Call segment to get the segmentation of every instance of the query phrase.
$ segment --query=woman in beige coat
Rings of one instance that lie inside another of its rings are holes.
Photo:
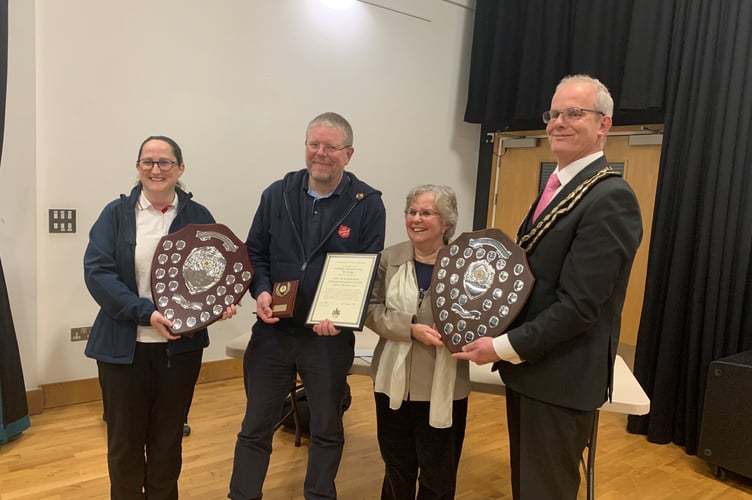
[[[416,479],[419,486],[418,499],[454,499],[457,471],[464,437],[467,409],[467,398],[470,390],[468,362],[453,359],[441,340],[441,335],[435,328],[432,312],[430,286],[432,272],[439,250],[446,245],[454,232],[457,220],[457,203],[454,191],[447,186],[423,185],[412,189],[406,197],[405,226],[409,240],[386,248],[382,253],[367,318],[366,325],[381,336],[374,353],[372,368],[376,407],[378,440],[385,468],[381,499],[416,499]]]

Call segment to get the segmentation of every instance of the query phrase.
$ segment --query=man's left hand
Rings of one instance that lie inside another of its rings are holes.
[[[334,336],[340,334],[341,330],[335,327],[333,321],[326,319],[321,321],[317,324],[313,326],[313,330],[317,335],[322,336]]]
[[[472,361],[479,365],[496,362],[500,360],[493,346],[493,338],[489,337],[481,337],[476,340],[462,347],[462,352],[454,353],[451,355],[456,359],[467,360]]]

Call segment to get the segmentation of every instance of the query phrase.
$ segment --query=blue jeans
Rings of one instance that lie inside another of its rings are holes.
[[[259,320],[254,326],[252,335],[244,356],[244,380],[247,398],[246,412],[236,444],[229,498],[236,500],[260,498],[270,459],[274,429],[281,416],[284,402],[298,373],[304,385],[310,412],[310,441],[304,493],[306,499],[336,499],[336,490],[334,482],[344,446],[344,435],[342,423],[342,402],[346,388],[346,378],[353,362],[354,348],[354,332],[346,330],[336,336],[318,336],[310,328],[269,326]]]

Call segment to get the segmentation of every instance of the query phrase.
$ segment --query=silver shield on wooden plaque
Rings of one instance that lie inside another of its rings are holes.
[[[525,252],[500,230],[494,228],[462,234],[440,251],[433,269],[431,286],[434,319],[443,341],[451,352],[460,352],[463,346],[483,336],[495,337],[503,333],[522,309],[532,290],[534,278],[529,268]]]
[[[175,335],[190,335],[220,319],[227,306],[238,303],[248,290],[254,274],[246,246],[223,224],[189,224],[179,231],[162,237],[157,246],[151,267],[151,290],[156,309],[172,322],[171,332]]]

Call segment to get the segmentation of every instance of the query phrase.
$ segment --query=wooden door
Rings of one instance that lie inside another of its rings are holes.
[[[663,129],[661,125],[613,127],[607,139],[604,151],[609,162],[624,164],[624,178],[635,191],[642,213],[644,236],[636,255],[628,287],[622,318],[621,342],[632,346],[636,344],[645,286],[647,263],[661,150],[660,141],[656,144],[630,145],[630,133],[634,137],[644,137],[643,128],[654,131]],[[502,139],[510,134],[496,134],[487,221],[487,227],[499,228],[511,237],[516,236],[519,226],[537,195],[540,183],[541,163],[557,162],[549,149],[544,131],[515,132],[515,137],[525,137],[537,139],[536,147],[503,147]]]

